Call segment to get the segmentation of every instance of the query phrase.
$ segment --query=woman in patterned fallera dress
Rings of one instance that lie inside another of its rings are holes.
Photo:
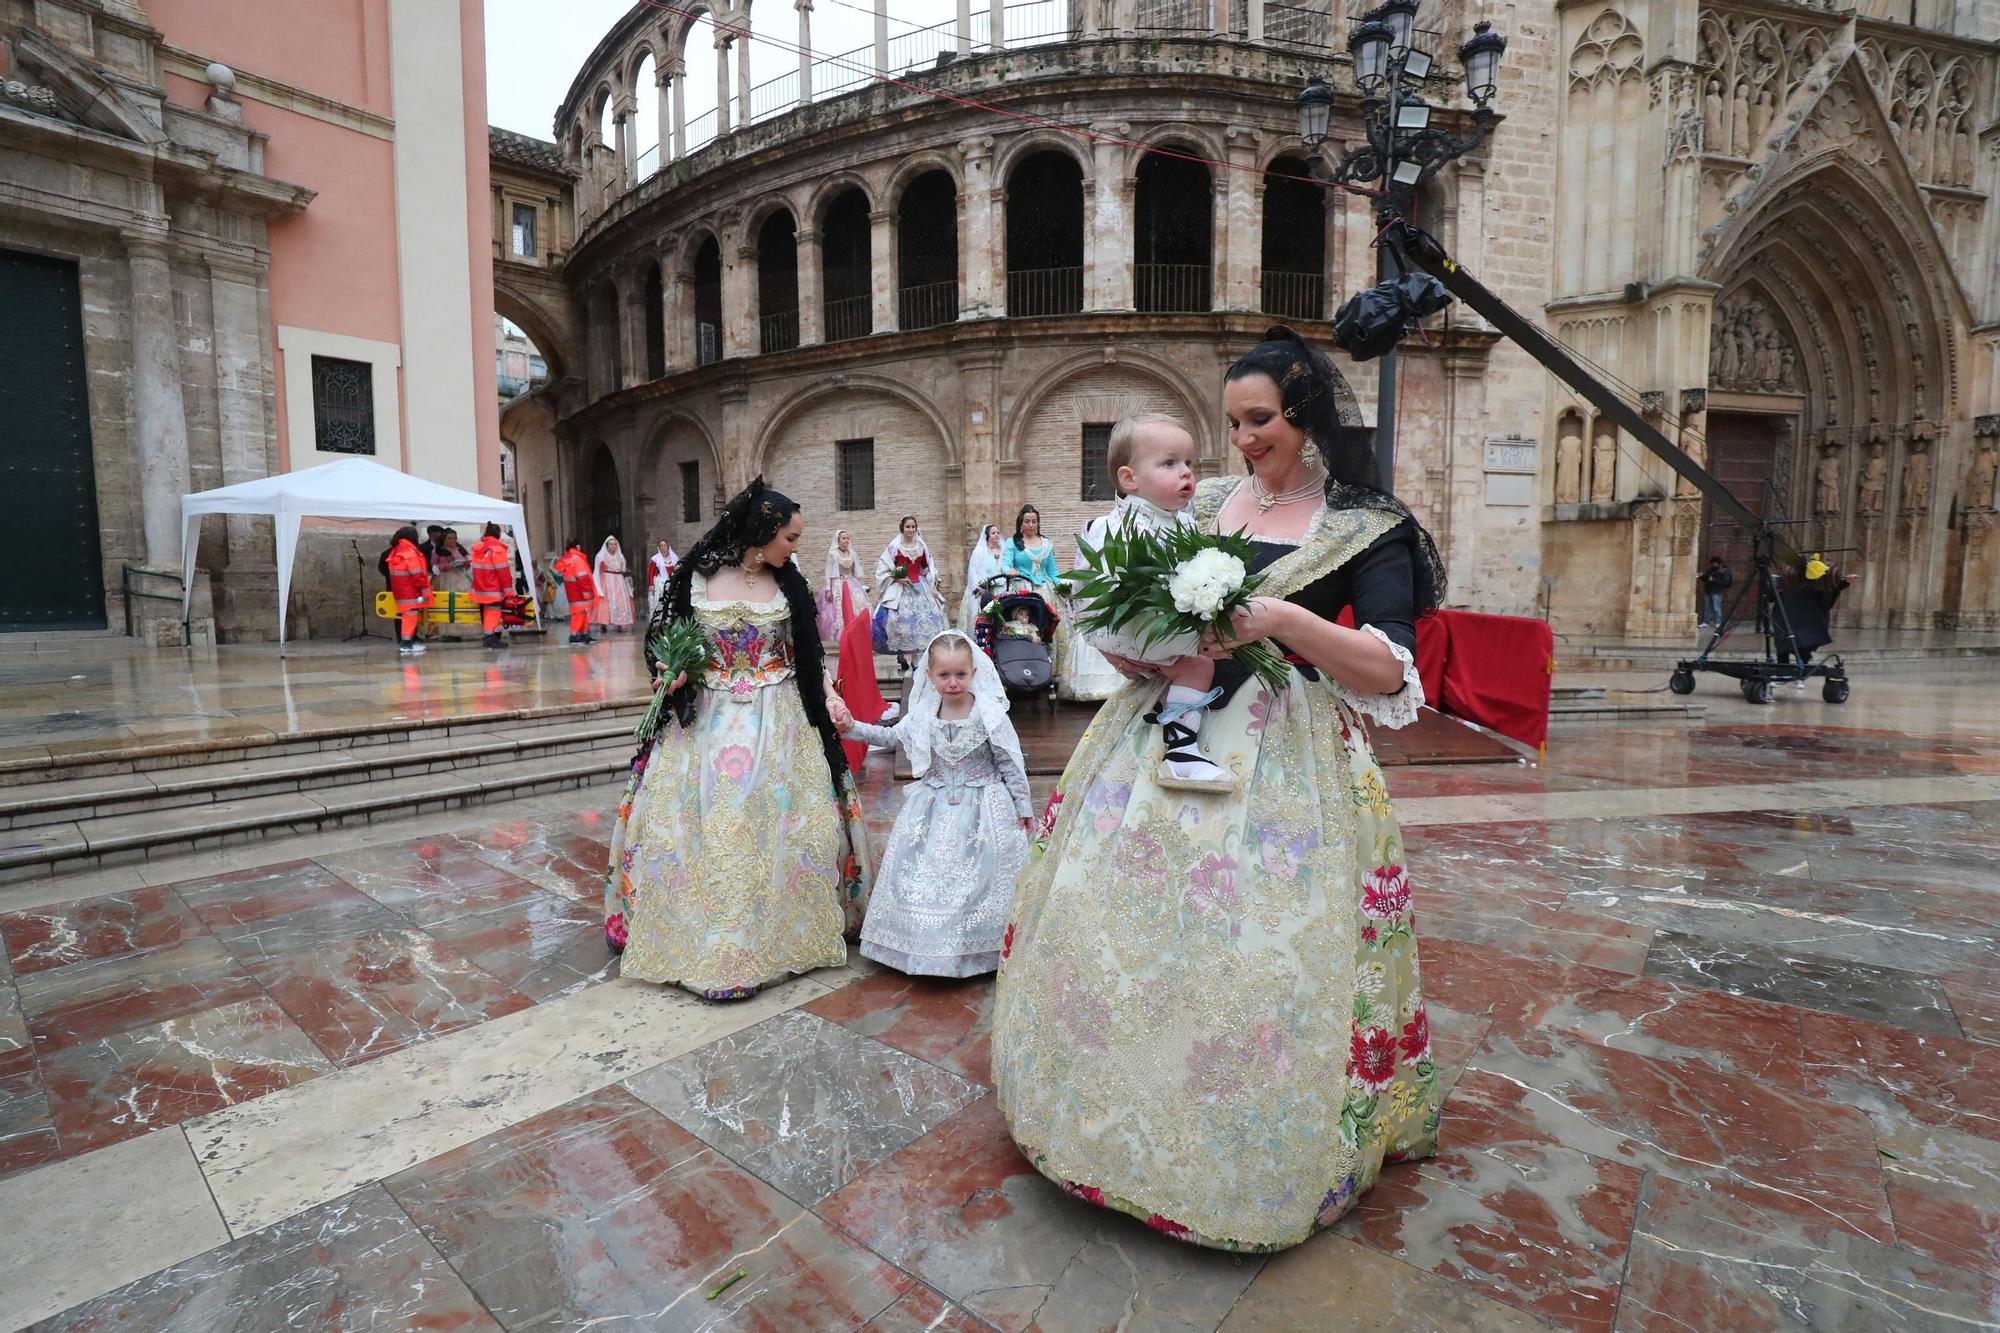
[[[1344,380],[1290,331],[1277,329],[1230,370],[1224,393],[1232,439],[1252,473],[1202,483],[1194,508],[1205,531],[1245,531],[1266,582],[1230,628],[1238,640],[1274,639],[1293,664],[1285,689],[1275,695],[1229,660],[1217,660],[1217,684],[1229,693],[1210,710],[1204,738],[1211,756],[1241,779],[1233,794],[1192,794],[1159,789],[1160,731],[1144,718],[1158,684],[1134,684],[1104,704],[1073,756],[1043,817],[1040,847],[1020,881],[997,986],[991,1055],[1000,1105],[1025,1156],[1073,1196],[1128,1213],[1175,1238],[1222,1249],[1269,1250],[1296,1244],[1340,1217],[1388,1164],[1435,1151],[1439,1099],[1421,991],[1405,852],[1362,721],[1397,727],[1413,720],[1423,695],[1414,664],[1414,621],[1441,593],[1435,547],[1401,504],[1376,488],[1366,444],[1350,444],[1359,416]],[[1359,630],[1333,623],[1350,606]]]
[[[675,984],[707,999],[741,999],[786,976],[846,962],[845,936],[858,932],[866,906],[870,869],[860,808],[833,722],[851,722],[825,682],[811,590],[791,559],[804,526],[799,507],[758,479],[730,505],[677,569],[648,634],[647,665],[658,675],[649,640],[673,617],[693,617],[712,641],[714,661],[703,685],[668,682],[673,712],[639,754],[615,824],[606,892],[607,936],[626,978]]]

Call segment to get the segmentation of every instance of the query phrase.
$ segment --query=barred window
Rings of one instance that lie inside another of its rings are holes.
[[[311,357],[311,379],[317,451],[372,456],[376,451],[372,372],[370,363],[315,355]]]
[[[1081,442],[1081,500],[1086,501],[1109,501],[1116,498],[1115,484],[1109,473],[1107,461],[1108,447],[1114,423],[1086,423],[1082,425]]]
[[[688,523],[698,523],[702,518],[700,487],[699,464],[698,459],[679,463],[682,521]]]
[[[534,258],[536,254],[536,210],[531,206],[516,203],[512,209],[512,251],[515,257]]]
[[[870,439],[837,441],[837,508],[844,512],[875,509],[874,441]]]

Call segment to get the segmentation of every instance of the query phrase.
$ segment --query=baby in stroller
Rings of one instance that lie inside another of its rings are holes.
[[[992,659],[1009,696],[1019,696],[1048,691],[1053,676],[1052,653],[1050,647],[1059,619],[1055,611],[1031,583],[1018,575],[1000,575],[987,581],[987,587],[1000,590],[988,600],[974,628],[974,640]]]

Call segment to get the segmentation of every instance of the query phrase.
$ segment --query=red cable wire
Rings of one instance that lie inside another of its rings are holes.
[[[1211,160],[1196,154],[1149,145],[991,105],[889,75],[865,71],[872,80],[977,111],[1093,141],[1135,149],[1148,154],[1200,164],[1211,168],[1313,183],[1367,197],[1381,197],[1386,192],[1346,183]],[[717,22],[712,13],[685,9],[662,0],[639,0],[645,7],[691,20],[707,17],[718,32],[750,41],[759,41],[792,54],[812,54],[809,48]],[[822,57],[835,62],[839,57]]]

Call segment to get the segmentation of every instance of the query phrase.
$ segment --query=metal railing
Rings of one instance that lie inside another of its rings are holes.
[[[958,316],[958,283],[954,281],[907,286],[899,290],[898,311],[898,327],[902,330],[916,330],[954,322]]]
[[[1073,26],[1069,0],[1024,0],[1024,2],[1007,6],[1004,12],[1005,46],[1016,47],[1075,39],[1078,34]]]
[[[705,322],[696,322],[696,366],[706,366],[722,360],[720,329],[718,325]]]
[[[1305,49],[1316,53],[1345,54],[1344,49],[1337,52],[1333,44],[1335,24],[1329,9],[1289,5],[1266,0],[1264,19],[1264,41],[1269,43]]]
[[[874,49],[871,45],[834,55],[818,58],[813,65],[812,84],[816,102],[849,92],[873,82]]]
[[[799,81],[797,69],[792,69],[759,85],[753,86],[750,93],[751,121],[755,123],[792,109],[799,104]]]
[[[134,599],[160,600],[178,604],[183,600],[184,585],[180,577],[159,571],[143,569],[127,565],[122,567],[121,588],[123,596],[126,637],[133,637],[135,633],[134,618]],[[135,586],[134,578],[153,578],[172,584],[175,590],[172,594],[145,591]],[[191,646],[191,629],[187,619],[181,619],[183,646]]]
[[[912,70],[936,68],[940,54],[955,58],[957,50],[957,25],[954,19],[894,36],[887,44],[888,69],[891,74],[901,74]]]
[[[639,155],[635,166],[634,179],[635,184],[649,178],[660,169],[663,159],[661,145],[655,145]]]
[[[825,342],[834,342],[862,337],[872,332],[871,298],[866,296],[825,301],[823,314]]]
[[[794,349],[799,345],[800,335],[799,311],[792,309],[763,315],[760,321],[760,349],[764,354]]]
[[[1206,265],[1166,264],[1138,264],[1134,266],[1135,307],[1142,312],[1206,312],[1212,309],[1212,268]]]
[[[1007,312],[1010,317],[1025,317],[1080,313],[1083,307],[1083,269],[1078,266],[1035,270],[1010,270],[1007,275]]]
[[[691,154],[712,141],[717,137],[717,110],[712,108],[684,124],[684,134],[686,152]]]
[[[1313,320],[1325,319],[1326,282],[1323,274],[1266,270],[1262,276],[1262,311],[1267,314]]]

